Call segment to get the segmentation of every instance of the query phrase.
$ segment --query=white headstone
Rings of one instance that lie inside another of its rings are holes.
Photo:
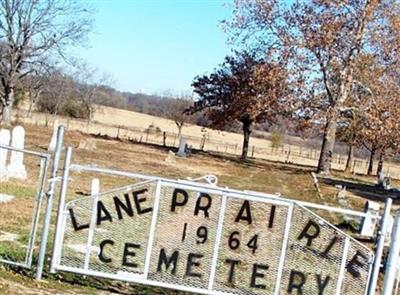
[[[179,144],[179,148],[177,154],[179,156],[184,156],[182,157],[186,156],[186,141],[182,135],[180,138]]]
[[[374,235],[378,222],[377,218],[373,218],[369,216],[368,217],[364,217],[361,223],[360,234],[363,236],[367,236],[371,237]],[[364,208],[364,212],[375,216],[379,214],[380,210],[380,204],[376,202],[371,201],[367,201]]]
[[[49,144],[48,150],[50,151],[54,151],[56,146],[57,138],[58,126],[59,128],[60,124],[58,120],[55,120],[53,124],[53,132],[51,140]]]
[[[7,165],[6,167],[8,151],[7,149],[1,149],[0,147],[0,181],[5,181],[8,179],[7,170]],[[1,129],[0,132],[0,144],[3,145],[10,145],[10,131],[6,129]]]
[[[8,177],[12,178],[27,179],[27,174],[25,166],[23,163],[24,159],[24,153],[16,151],[11,151],[10,163],[7,168]],[[25,131],[22,126],[16,126],[12,131],[12,135],[11,146],[20,149],[24,149]]]
[[[168,155],[165,160],[165,162],[170,163],[175,163],[175,153],[170,150],[168,153]]]
[[[79,142],[78,149],[81,149],[88,150],[92,151],[96,149],[96,143],[94,139],[84,139]]]

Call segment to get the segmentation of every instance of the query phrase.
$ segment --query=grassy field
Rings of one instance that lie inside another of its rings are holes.
[[[81,164],[91,164],[103,167],[176,179],[194,178],[209,174],[217,175],[220,186],[271,193],[279,193],[283,196],[293,199],[333,205],[339,205],[336,198],[337,190],[334,186],[321,185],[323,200],[319,197],[315,190],[311,176],[311,169],[292,165],[280,164],[258,159],[252,159],[246,162],[240,162],[236,157],[223,155],[219,153],[210,153],[198,152],[187,158],[171,157],[168,148],[89,136],[75,131],[70,131],[66,133],[65,143],[74,147],[73,162]],[[118,283],[110,284],[101,280],[79,278],[69,275],[61,275],[46,277],[47,282],[39,283],[31,279],[32,275],[24,276],[12,269],[0,269],[0,291],[12,294],[64,294],[99,294],[92,288],[100,288],[106,292],[115,290],[132,294],[176,294],[172,291],[155,289]],[[23,183],[19,182],[10,182],[0,188],[9,194],[15,195],[16,199],[5,206],[0,204],[0,225],[1,231],[18,233],[18,242],[26,242],[26,232],[17,232],[22,223],[27,229],[32,210],[26,210],[27,206],[32,206],[35,192],[34,181],[35,177],[30,176],[29,181]],[[112,177],[90,173],[72,173],[70,188],[68,192],[68,200],[89,195],[91,178],[99,177],[102,191],[131,184],[133,179],[118,177]],[[26,142],[28,150],[45,151],[51,136],[52,129],[31,125],[25,125],[27,133]],[[348,206],[359,210],[363,208],[365,201],[362,194],[356,194],[348,192]],[[79,144],[87,139],[95,144],[96,148],[90,151],[77,148]],[[353,176],[336,173],[335,176],[368,183],[374,180],[374,178],[363,177],[351,179]],[[30,161],[26,163],[28,171],[37,169],[37,163]],[[0,254],[3,249],[0,244]],[[21,255],[17,250],[15,255]]]
[[[89,134],[101,134],[113,138],[131,139],[140,142],[146,142],[161,145],[163,141],[163,131],[167,134],[166,141],[168,146],[178,146],[179,142],[177,134],[176,124],[171,120],[131,111],[102,106],[97,106],[91,124],[87,124],[87,120],[81,120],[47,115],[40,113],[32,113],[28,118],[26,108],[22,105],[15,118],[25,124],[44,125],[52,125],[55,119],[67,126],[71,130],[79,131]],[[311,143],[303,138],[286,135],[282,135],[281,147],[272,149],[269,132],[254,131],[251,137],[249,154],[256,158],[284,163],[292,163],[303,166],[317,167],[320,145],[319,141]],[[205,128],[196,125],[186,124],[181,132],[185,137],[189,146],[199,150],[204,135],[206,139],[204,150],[212,152],[219,152],[232,155],[240,155],[243,138],[242,134]],[[383,171],[390,174],[393,178],[400,179],[400,167],[395,163],[386,160],[383,167]],[[334,154],[332,168],[339,170],[344,170],[347,158],[345,149],[342,155]],[[354,168],[356,174],[365,174],[368,166],[368,160],[356,158]],[[378,162],[374,162],[375,168]]]

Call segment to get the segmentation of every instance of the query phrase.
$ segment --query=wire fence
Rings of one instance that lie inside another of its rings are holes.
[[[179,147],[179,137],[178,132],[163,131],[163,126],[159,127],[152,123],[146,128],[130,126],[111,125],[98,122],[89,122],[85,120],[53,116],[37,113],[33,113],[28,117],[25,111],[20,111],[17,118],[20,122],[33,124],[40,126],[52,126],[56,120],[60,123],[66,126],[67,130],[78,131],[100,137],[113,139],[126,140],[137,143],[145,143],[174,149]],[[269,139],[252,137],[250,140],[249,151],[248,155],[253,158],[266,160],[283,163],[312,167],[317,167],[320,153],[320,145],[313,148],[308,147],[300,143],[292,144],[283,143],[276,148]],[[229,155],[240,156],[242,152],[242,139],[240,134],[234,134],[231,136],[227,136],[214,130],[211,132],[205,129],[193,134],[184,127],[182,133],[189,147],[193,150],[198,150],[208,152],[215,152]],[[342,148],[337,148],[338,152],[333,155],[332,162],[332,168],[341,171],[345,170],[348,156]],[[390,158],[383,164],[383,172],[396,179],[400,179],[400,169],[395,158]],[[367,175],[369,164],[369,159],[356,157],[352,164],[351,171],[356,174]],[[378,163],[376,160],[373,165],[375,170]]]

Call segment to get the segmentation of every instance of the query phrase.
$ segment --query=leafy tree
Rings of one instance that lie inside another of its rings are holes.
[[[372,55],[364,54],[358,57],[354,71],[354,75],[358,79],[353,81],[352,89],[348,99],[345,104],[338,122],[338,130],[337,135],[340,140],[347,143],[349,147],[348,152],[348,157],[345,169],[346,172],[350,172],[354,161],[354,148],[363,146],[365,148],[370,151],[370,165],[368,169],[368,174],[372,173],[372,165],[377,147],[374,145],[365,144],[362,137],[362,130],[367,123],[367,119],[366,114],[369,110],[370,103],[369,102],[371,98],[374,98],[371,87],[376,90],[383,86],[381,82],[377,83],[375,81],[381,81],[383,74],[383,68],[377,63],[375,58]]]
[[[377,176],[381,173],[383,168],[383,164],[389,150],[397,152],[400,146],[400,123],[399,119],[400,115],[400,110],[396,107],[400,102],[399,85],[395,85],[386,79],[385,84],[386,88],[380,92],[378,96],[370,100],[368,109],[364,114],[365,119],[363,128],[361,129],[360,139],[365,147],[368,147],[373,155],[379,153],[379,160],[377,170]],[[373,156],[371,156],[370,162],[370,166],[368,170],[368,174],[372,173]]]
[[[271,145],[272,149],[277,149],[282,146],[283,139],[283,135],[281,131],[277,129],[273,129],[271,132],[271,138],[270,136]]]
[[[266,121],[273,121],[278,111],[283,105],[282,100],[288,92],[286,82],[286,71],[277,63],[272,61],[268,62],[263,59],[260,59],[249,53],[245,52],[243,53],[238,53],[234,56],[227,56],[219,68],[209,75],[199,76],[195,78],[192,84],[194,91],[199,98],[191,109],[192,112],[196,112],[206,110],[206,115],[215,127],[221,127],[234,121],[241,122],[244,138],[241,159],[247,159],[250,136],[253,124]]]
[[[398,68],[390,64],[379,62],[378,58],[370,54],[359,56],[355,70],[355,75],[357,78],[353,84],[350,100],[347,102],[345,114],[339,122],[339,136],[351,146],[362,146],[370,151],[370,157],[368,170],[368,174],[373,174],[373,162],[376,155],[379,155],[378,174],[382,171],[383,163],[386,155],[389,150],[396,151],[400,143],[399,129],[400,125],[399,118],[400,112],[396,106],[400,100],[400,85],[396,79],[399,72]]]
[[[23,78],[31,73],[38,67],[58,57],[65,57],[65,51],[70,45],[75,46],[83,41],[91,26],[91,12],[82,1],[66,0],[1,0],[0,5],[0,107],[2,120],[5,124],[10,124],[12,109],[15,99],[15,92],[17,85]]]
[[[368,52],[382,55],[382,60],[387,58],[396,59],[394,51],[387,48],[395,48],[393,44],[399,44],[400,21],[399,22],[400,2],[393,0],[359,0],[355,1],[333,0],[301,0],[290,3],[286,1],[266,0],[262,1],[242,0],[235,0],[232,19],[225,22],[228,31],[233,39],[239,44],[257,48],[262,52],[273,52],[277,55],[288,60],[288,71],[291,81],[297,81],[299,94],[297,100],[307,102],[301,111],[296,110],[296,114],[304,114],[308,116],[308,106],[309,100],[320,99],[320,105],[324,107],[324,119],[319,121],[323,126],[323,139],[318,168],[318,172],[330,173],[333,150],[335,142],[338,121],[351,92],[355,78],[354,73],[357,58],[360,54]]]
[[[345,172],[352,172],[352,169],[354,161],[354,150],[358,145],[357,136],[360,126],[359,118],[351,111],[344,113],[342,119],[338,123],[338,138],[343,142],[347,143],[348,147],[348,152],[346,164],[345,168]]]

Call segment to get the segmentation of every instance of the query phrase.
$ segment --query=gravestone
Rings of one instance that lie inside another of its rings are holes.
[[[93,151],[94,150],[96,149],[96,143],[94,139],[84,139],[79,142],[78,149],[89,150]]]
[[[387,175],[381,172],[380,172],[378,176],[378,182],[377,186],[380,188],[387,190],[391,190],[392,188],[391,182],[391,178],[389,174],[387,174]]]
[[[17,151],[11,151],[10,163],[7,168],[7,173],[9,178],[27,179],[27,174],[25,166],[23,163],[24,159],[24,153]],[[16,126],[12,132],[12,137],[11,146],[18,149],[24,149],[25,129],[21,126]]]
[[[364,217],[360,225],[360,234],[363,236],[367,236],[371,237],[374,235],[378,221],[377,218],[373,218],[370,216],[366,217]],[[371,201],[367,201],[364,208],[364,212],[372,215],[376,215],[379,214],[380,210],[380,204],[376,202]]]
[[[168,155],[165,160],[166,163],[175,163],[175,155],[171,150],[170,152],[169,150]]]
[[[338,189],[340,190],[337,193],[336,197],[338,201],[338,203],[342,206],[347,207],[349,206],[347,196],[347,191],[345,186],[340,186]]]
[[[60,124],[58,120],[55,120],[53,124],[53,132],[52,136],[48,149],[50,151],[54,151],[56,146],[57,138],[58,126],[59,128]]]
[[[187,155],[186,150],[186,144],[187,146],[185,138],[182,135],[180,138],[179,144],[179,148],[177,154],[177,156],[185,157]]]
[[[0,203],[7,203],[13,200],[16,197],[9,195],[5,194],[1,194],[0,192]]]
[[[8,151],[7,149],[1,149],[0,147],[0,181],[7,181],[8,177],[7,172],[7,166],[6,166]],[[4,145],[8,146],[10,143],[10,131],[6,129],[1,129],[0,132],[0,145]]]

